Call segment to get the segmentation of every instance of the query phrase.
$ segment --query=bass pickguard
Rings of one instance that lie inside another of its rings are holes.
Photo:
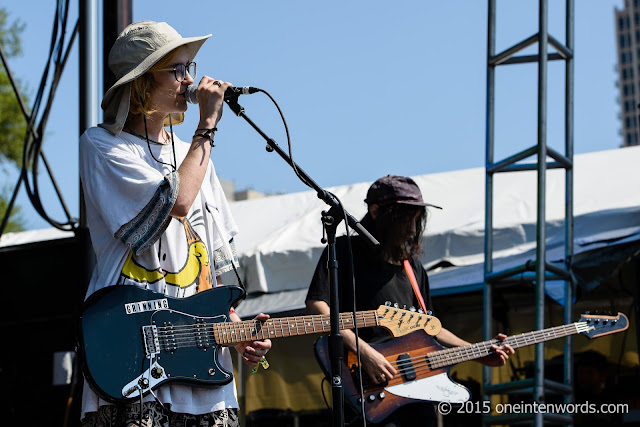
[[[385,387],[386,391],[400,397],[412,399],[454,403],[463,403],[467,401],[471,398],[471,394],[467,388],[451,380],[446,372],[429,377],[391,386]]]
[[[438,343],[425,333],[418,331],[382,344],[370,344],[391,363],[396,365],[399,374],[393,381],[382,384],[373,384],[363,370],[363,396],[367,422],[378,423],[400,406],[419,401],[444,401],[454,403],[461,403],[470,399],[470,392],[463,386],[450,379],[448,367],[431,369],[426,357],[430,352],[443,349]],[[360,400],[357,358],[349,351],[345,358],[343,368],[343,383],[345,399],[356,411],[360,412]],[[317,359],[325,374],[329,374],[330,366],[327,337],[321,337],[316,342],[314,348]]]

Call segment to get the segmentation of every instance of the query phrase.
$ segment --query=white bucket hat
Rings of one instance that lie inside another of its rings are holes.
[[[104,95],[101,106],[104,111],[104,123],[99,125],[115,135],[119,135],[123,129],[129,110],[131,90],[131,82],[142,75],[168,53],[182,45],[186,48],[188,60],[192,61],[205,40],[209,38],[211,34],[205,36],[184,38],[174,29],[165,22],[141,21],[127,26],[118,37],[110,51],[108,61],[109,67],[116,76],[117,81]]]

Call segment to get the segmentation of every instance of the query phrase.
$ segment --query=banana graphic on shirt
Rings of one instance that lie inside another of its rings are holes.
[[[187,218],[175,218],[183,225],[187,240],[188,252],[184,265],[176,272],[168,272],[160,268],[152,270],[146,268],[135,261],[131,250],[121,272],[122,276],[138,282],[154,283],[164,277],[166,284],[185,288],[195,283],[198,287],[197,292],[214,287],[214,281],[208,251],[204,243]]]

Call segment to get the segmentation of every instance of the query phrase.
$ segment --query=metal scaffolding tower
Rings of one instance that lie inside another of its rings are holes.
[[[496,0],[488,0],[487,98],[486,113],[486,166],[484,308],[484,325],[483,336],[486,341],[493,338],[493,293],[496,286],[531,284],[535,290],[536,330],[545,328],[545,281],[550,280],[564,280],[564,313],[565,323],[570,323],[572,317],[573,287],[570,271],[573,248],[573,104],[574,0],[566,0],[566,40],[564,45],[548,33],[548,0],[539,0],[539,27],[537,33],[501,52],[496,54]],[[537,171],[536,259],[517,267],[502,271],[493,271],[493,216],[494,176],[499,173],[516,173],[523,171]],[[494,160],[495,87],[497,66],[538,62],[537,144],[501,160]],[[483,370],[483,399],[489,399],[491,395],[532,391],[533,402],[544,403],[546,393],[561,393],[567,403],[573,401],[572,376],[572,338],[567,336],[564,345],[564,381],[561,383],[545,379],[544,360],[544,343],[535,344],[535,373],[533,378],[499,384],[492,384],[491,371],[487,366]],[[565,268],[559,268],[546,261],[546,181],[547,169],[565,169]],[[548,61],[565,60],[565,153],[561,154],[547,145],[547,91]],[[533,412],[525,414],[486,415],[483,419],[483,425],[504,424],[523,422],[540,427],[546,421],[573,425],[572,419],[569,415]],[[538,42],[538,55],[515,55]],[[532,156],[536,157],[535,163],[519,163]],[[555,51],[547,52],[549,46]]]

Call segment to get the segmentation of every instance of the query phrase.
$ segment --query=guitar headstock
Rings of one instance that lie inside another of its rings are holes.
[[[437,335],[441,329],[441,322],[435,316],[410,310],[402,309],[395,307],[382,305],[376,310],[378,317],[380,326],[384,327],[391,332],[394,337],[402,336],[420,329],[424,330],[428,335],[433,336]]]
[[[581,315],[579,327],[579,332],[590,338],[593,338],[626,330],[629,326],[628,318],[622,313],[617,313],[617,315],[592,314],[586,313]]]

